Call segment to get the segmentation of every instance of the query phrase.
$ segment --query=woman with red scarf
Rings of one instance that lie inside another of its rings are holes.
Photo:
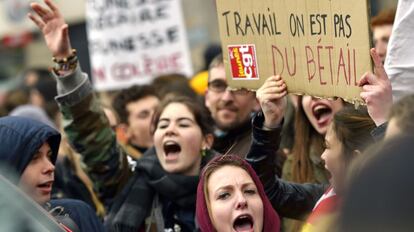
[[[197,221],[202,232],[229,232],[238,231],[261,232],[263,231],[276,232],[280,231],[280,223],[279,218],[268,199],[261,184],[260,180],[250,165],[245,161],[237,156],[231,155],[219,156],[210,161],[204,169],[198,185],[197,194],[197,202],[196,211]]]

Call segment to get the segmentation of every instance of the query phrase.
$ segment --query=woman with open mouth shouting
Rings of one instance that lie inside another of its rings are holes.
[[[223,155],[215,158],[207,164],[200,179],[197,192],[197,221],[202,232],[260,232],[265,231],[274,232],[278,232],[280,225],[279,218],[269,201],[264,191],[262,184],[254,171],[247,162],[234,155]]]
[[[150,228],[154,223],[159,231],[196,231],[195,218],[195,202],[200,169],[214,154],[209,150],[213,141],[212,130],[212,121],[204,107],[196,101],[186,97],[179,97],[173,96],[163,100],[155,112],[153,120],[153,134],[156,156],[148,155],[139,160],[132,181],[125,187],[121,196],[115,201],[108,218],[107,225],[111,230],[120,231],[137,231],[141,228]],[[150,215],[150,221],[146,223],[145,218]]]
[[[298,97],[298,102],[295,115],[295,134],[293,147],[291,153],[287,155],[287,158],[284,164],[282,172],[282,179],[299,183],[312,183],[327,184],[329,180],[329,176],[324,167],[324,163],[320,155],[322,154],[324,137],[335,113],[342,109],[344,105],[349,104],[344,102],[339,98],[335,100],[321,99],[305,95]],[[283,219],[283,231],[288,232],[295,232],[302,226],[301,222],[288,219]]]
[[[331,177],[328,184],[307,183],[303,184],[287,182],[277,178],[273,167],[274,157],[274,151],[278,149],[281,129],[286,102],[284,98],[287,93],[285,84],[280,76],[269,77],[262,87],[258,90],[257,95],[263,111],[253,118],[253,143],[251,149],[246,158],[260,177],[265,186],[266,193],[275,210],[283,217],[306,221],[305,226],[296,231],[326,231],[315,227],[327,223],[328,227],[336,213],[346,184],[345,177],[349,169],[351,161],[360,155],[370,144],[374,143],[374,139],[371,135],[371,131],[375,128],[375,124],[364,107],[356,110],[352,107],[345,107],[333,115],[332,122],[328,125],[324,142],[324,151],[321,156],[324,161],[324,166]]]

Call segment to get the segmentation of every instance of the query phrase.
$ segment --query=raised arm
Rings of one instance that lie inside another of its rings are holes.
[[[56,5],[49,0],[44,0],[44,1],[48,8],[42,6],[38,3],[31,3],[31,8],[35,11],[36,15],[29,13],[28,16],[37,26],[41,31],[44,36],[47,46],[52,53],[55,58],[62,59],[71,55],[72,49],[69,38],[68,29],[68,24],[65,23],[64,19]]]
[[[56,97],[63,115],[63,125],[70,142],[77,152],[81,154],[86,165],[86,171],[94,183],[95,187],[98,191],[101,198],[108,205],[116,193],[120,191],[130,175],[126,159],[126,155],[118,146],[116,142],[116,138],[102,109],[99,102],[93,92],[91,84],[86,74],[82,73],[77,62],[76,54],[73,53],[68,34],[68,27],[56,5],[49,0],[44,0],[47,6],[46,8],[38,3],[32,3],[31,6],[35,14],[29,14],[29,18],[37,25],[43,34],[47,45],[59,65],[58,64],[53,73],[57,81],[58,96]]]
[[[275,159],[274,155],[278,149],[280,141],[281,125],[286,106],[286,101],[285,97],[287,93],[286,86],[280,77],[276,76],[269,78],[257,92],[258,99],[262,107],[262,111],[255,116],[253,120],[253,138],[251,148],[246,157],[246,159],[253,167],[263,183],[266,193],[275,209],[280,216],[304,220],[309,212],[311,212],[318,199],[322,196],[327,186],[314,184],[296,184],[283,181],[278,178],[272,165]]]
[[[398,3],[396,14],[390,39],[387,50],[387,55],[385,61],[385,69],[390,79],[392,86],[392,93],[395,102],[402,98],[404,96],[409,95],[414,93],[414,46],[413,48],[414,41],[414,37],[412,33],[412,29],[414,26],[414,1],[410,0],[399,0]]]

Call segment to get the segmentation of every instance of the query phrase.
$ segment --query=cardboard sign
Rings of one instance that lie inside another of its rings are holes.
[[[100,90],[111,90],[125,88],[135,84],[144,84],[149,83],[157,76],[170,73],[179,73],[189,76],[193,74],[188,42],[185,28],[180,0],[124,1],[86,0],[89,49],[91,54],[92,76],[95,89]]]
[[[370,46],[369,17],[368,12],[369,6],[367,0],[221,0],[217,0],[218,16],[224,61],[229,85],[234,88],[258,89],[267,78],[272,75],[281,75],[288,87],[289,93],[306,94],[321,97],[340,97],[350,102],[363,102],[359,95],[360,89],[357,84],[361,76],[366,72],[373,70],[369,52]]]

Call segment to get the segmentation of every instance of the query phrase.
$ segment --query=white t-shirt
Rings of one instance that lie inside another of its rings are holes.
[[[399,0],[391,37],[388,45],[387,54],[385,61],[385,69],[390,79],[392,86],[394,103],[402,97],[414,93],[414,19],[414,0]]]

